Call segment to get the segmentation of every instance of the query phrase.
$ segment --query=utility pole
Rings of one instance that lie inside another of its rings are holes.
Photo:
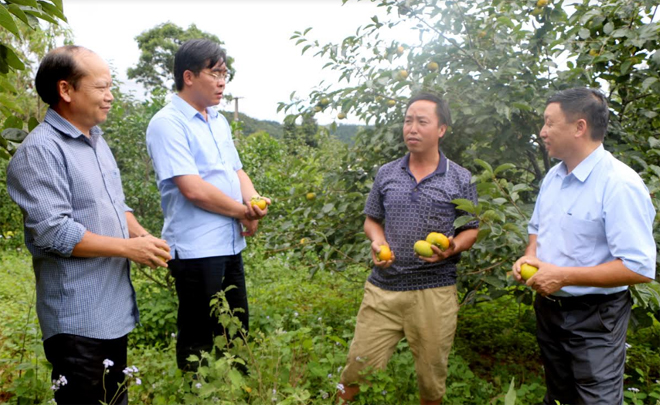
[[[234,102],[235,106],[234,115],[234,121],[238,122],[239,121],[239,113],[238,100],[244,97],[233,97]]]

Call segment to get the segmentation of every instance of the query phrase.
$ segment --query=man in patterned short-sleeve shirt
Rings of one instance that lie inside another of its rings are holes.
[[[440,404],[445,391],[448,355],[454,338],[458,308],[456,289],[456,268],[461,252],[469,249],[476,242],[478,223],[476,219],[457,229],[453,227],[454,220],[465,213],[457,210],[451,200],[462,198],[477,202],[476,188],[468,171],[447,158],[439,149],[439,141],[444,135],[451,119],[447,103],[435,95],[423,93],[409,100],[402,133],[410,154],[380,167],[365,207],[365,233],[372,242],[371,247],[374,266],[366,284],[364,298],[358,314],[355,334],[341,379],[343,386],[338,395],[345,401],[351,401],[358,392],[363,372],[368,368],[381,369],[385,368],[399,341],[405,337],[415,358],[421,404]],[[450,245],[444,252],[433,245],[433,255],[429,258],[416,256],[413,247],[417,240],[424,239],[431,232],[440,232],[449,237]],[[382,246],[388,246],[393,254],[392,260],[382,261],[377,258]]]

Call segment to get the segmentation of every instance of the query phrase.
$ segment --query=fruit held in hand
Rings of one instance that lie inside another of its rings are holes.
[[[266,200],[261,197],[252,197],[251,200],[251,204],[253,207],[255,206],[262,210],[263,210],[267,207],[267,203]]]
[[[444,251],[449,248],[450,243],[448,238],[444,234],[436,232],[430,232],[426,238],[426,241],[431,244],[437,246],[440,250]]]
[[[534,266],[525,263],[521,265],[520,272],[521,276],[523,280],[527,280],[533,276],[538,270],[538,268]]]
[[[385,245],[381,245],[379,251],[377,255],[378,260],[383,261],[388,261],[392,259],[392,253],[389,247]]]
[[[420,256],[425,257],[429,257],[433,256],[434,253],[431,247],[431,243],[428,242],[424,240],[420,240],[415,243],[414,248],[415,253]]]

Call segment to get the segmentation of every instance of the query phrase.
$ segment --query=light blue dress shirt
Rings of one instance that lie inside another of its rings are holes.
[[[528,229],[528,233],[537,235],[537,256],[541,261],[560,266],[572,266],[585,267],[584,271],[594,271],[588,268],[620,258],[627,269],[650,278],[655,278],[656,247],[652,231],[655,212],[648,190],[639,175],[629,167],[615,158],[600,145],[568,175],[564,162],[553,167],[544,179]],[[587,294],[610,294],[624,290],[629,287],[602,288],[578,286],[566,286],[554,295],[561,296],[575,296]]]
[[[43,122],[32,131],[18,148],[7,169],[7,190],[11,197],[20,207],[24,215],[25,243],[33,257],[37,294],[37,312],[44,340],[56,334],[64,333],[99,339],[114,339],[124,336],[132,330],[138,320],[138,314],[135,293],[130,280],[130,261],[120,257],[105,257],[87,258],[71,256],[73,249],[81,240],[86,230],[101,235],[125,239],[129,237],[125,211],[131,211],[125,204],[119,170],[99,127],[92,127],[89,139],[55,111],[49,108]]]
[[[202,209],[196,206],[183,196],[173,181],[173,177],[185,175],[197,175],[237,202],[243,202],[237,171],[243,167],[232,139],[229,124],[223,116],[213,109],[207,108],[208,122],[204,119],[203,115],[176,94],[170,102],[152,118],[146,133],[147,148],[155,169],[164,217],[164,224],[162,235],[179,258],[186,259],[233,255],[241,252],[246,246],[245,238],[241,234],[241,226],[238,220]]]

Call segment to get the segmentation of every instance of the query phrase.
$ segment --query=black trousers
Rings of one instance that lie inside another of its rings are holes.
[[[211,316],[210,301],[217,292],[226,290],[230,286],[237,286],[226,293],[226,298],[232,310],[239,308],[243,310],[234,314],[240,319],[246,334],[249,329],[249,319],[248,304],[243,263],[241,254],[227,256],[222,256],[194,259],[181,259],[175,256],[168,264],[175,281],[179,302],[177,322],[178,332],[176,348],[177,365],[182,370],[196,371],[198,364],[186,361],[191,354],[200,355],[201,351],[212,352],[214,337],[224,334],[224,329],[216,317]]]
[[[610,295],[591,295],[561,299],[547,298],[537,294],[534,305],[537,319],[537,338],[540,348],[546,376],[547,391],[543,404],[554,405],[559,400],[561,404],[610,405],[623,404],[623,379],[626,349],[625,345],[626,333],[631,311],[632,299],[628,290]]]
[[[43,341],[46,358],[53,365],[52,380],[58,380],[63,375],[68,383],[55,391],[55,400],[58,405],[72,404],[97,405],[102,401],[109,403],[115,398],[113,404],[122,405],[128,404],[128,397],[123,386],[115,399],[120,384],[124,381],[123,371],[127,366],[127,336],[111,340],[89,338],[70,334],[58,334]],[[115,364],[105,370],[104,363],[107,358]]]

